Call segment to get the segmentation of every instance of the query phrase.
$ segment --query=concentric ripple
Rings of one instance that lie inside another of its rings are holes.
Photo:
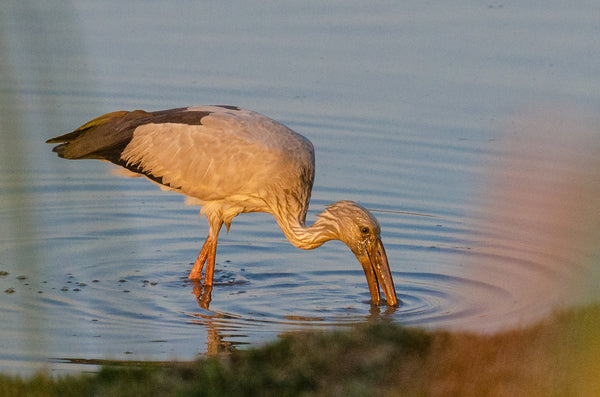
[[[376,150],[382,143],[376,129],[373,136],[356,135],[350,144],[328,139],[337,131],[336,121],[321,120],[321,159],[308,220],[332,200],[353,198],[373,210],[382,225],[383,238],[401,304],[398,308],[373,307],[362,268],[344,244],[333,241],[314,251],[300,251],[287,242],[270,214],[248,214],[237,217],[230,232],[221,235],[212,294],[186,278],[207,230],[204,219],[198,219],[198,208],[185,206],[180,195],[164,192],[142,178],[130,179],[111,175],[107,165],[96,162],[67,163],[67,175],[38,170],[27,174],[4,176],[0,220],[6,226],[0,238],[0,291],[3,313],[1,366],[20,370],[37,365],[69,370],[78,365],[99,365],[109,360],[149,360],[192,359],[198,355],[218,354],[272,340],[283,332],[310,329],[332,329],[382,319],[413,326],[486,332],[531,322],[556,307],[572,301],[574,285],[587,275],[589,259],[595,252],[581,242],[594,234],[596,218],[573,226],[569,216],[548,218],[547,213],[590,214],[597,210],[590,198],[600,190],[592,167],[581,167],[594,153],[580,150],[575,165],[566,157],[548,173],[534,164],[513,170],[511,165],[526,161],[528,155],[499,146],[483,150],[478,140],[451,145],[432,160],[423,160],[444,145],[435,140],[396,137],[385,142],[399,151],[373,160],[367,169],[341,171],[345,158],[356,146]],[[558,205],[554,197],[562,198],[564,187],[579,188],[579,202]],[[521,188],[509,191],[514,180],[531,187],[524,196]],[[348,131],[363,131],[363,120],[345,126]],[[349,181],[368,180],[368,191]],[[495,165],[492,169],[480,167],[482,163]]]

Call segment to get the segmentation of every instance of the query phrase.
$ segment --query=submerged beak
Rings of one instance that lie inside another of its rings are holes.
[[[367,250],[366,254],[357,256],[362,266],[366,276],[373,304],[379,305],[381,300],[380,293],[380,284],[389,306],[396,306],[399,304],[389,266],[385,250],[380,238],[377,238],[375,242]]]

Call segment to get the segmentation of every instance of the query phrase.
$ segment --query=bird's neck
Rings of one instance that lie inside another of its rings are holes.
[[[287,238],[293,245],[299,248],[308,250],[316,248],[320,246],[327,241],[339,238],[335,220],[326,209],[317,216],[317,220],[310,226],[306,226],[304,216],[300,218],[289,217],[276,217],[279,225]]]

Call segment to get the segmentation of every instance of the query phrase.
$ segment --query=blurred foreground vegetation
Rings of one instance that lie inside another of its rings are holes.
[[[477,396],[600,396],[600,304],[557,313],[535,326],[490,335],[411,329],[383,322],[361,325],[349,331],[297,333],[286,335],[270,345],[221,357],[199,360],[192,363],[147,364],[135,366],[105,367],[99,373],[53,378],[41,374],[31,378],[0,376],[0,396],[235,396],[338,395],[342,396],[405,395],[433,396],[446,395]]]

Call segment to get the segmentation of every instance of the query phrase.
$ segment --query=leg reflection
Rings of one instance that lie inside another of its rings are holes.
[[[206,327],[207,333],[206,349],[205,354],[209,357],[222,354],[228,354],[232,352],[236,344],[241,344],[241,342],[237,342],[239,343],[223,340],[234,336],[229,333],[222,334],[223,328],[231,330],[231,325],[224,326],[227,322],[228,315],[216,312],[200,313],[189,314],[194,318],[191,322],[200,324]],[[212,286],[208,286],[197,280],[191,280],[192,290],[196,298],[198,304],[201,309],[209,311],[209,305],[211,301]]]
[[[211,301],[211,295],[213,287],[210,285],[203,285],[201,282],[193,280],[192,283],[193,289],[193,293],[196,297],[199,307],[205,310],[209,310],[209,305]]]

